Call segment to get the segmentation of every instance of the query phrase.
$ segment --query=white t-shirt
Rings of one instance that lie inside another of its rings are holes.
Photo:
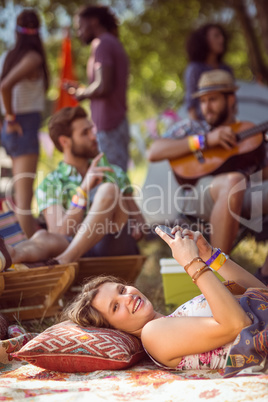
[[[41,112],[44,110],[45,102],[45,92],[44,81],[42,77],[36,79],[24,79],[15,84],[12,90],[12,109],[14,114],[22,114],[34,112]],[[1,74],[7,52],[6,52],[1,55],[0,60],[0,74]],[[0,101],[1,105],[1,111],[3,115],[6,113],[2,98],[2,95]]]

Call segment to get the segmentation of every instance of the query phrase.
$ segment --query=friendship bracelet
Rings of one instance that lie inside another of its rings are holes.
[[[87,205],[87,200],[83,198],[81,198],[76,194],[74,194],[72,198],[72,202],[76,205],[82,207],[86,207]]]
[[[198,135],[194,135],[192,136],[188,136],[188,141],[189,147],[192,152],[194,152],[200,149],[199,135],[198,137]]]
[[[81,194],[82,194],[85,199],[89,198],[88,197],[87,193],[86,193],[80,186],[76,188],[76,191]]]
[[[222,250],[218,248],[216,252],[213,254],[211,256],[206,262],[207,265],[210,266],[211,266],[211,265],[216,258],[220,255],[221,251]]]
[[[222,252],[219,255],[211,265],[210,263],[210,266],[213,270],[218,271],[226,261],[229,257],[229,256]]]
[[[202,262],[206,263],[199,257],[195,257],[194,259],[184,266],[184,269],[188,275],[188,270],[191,265],[196,261],[196,262],[199,261],[197,262]]]
[[[204,266],[199,270],[198,270],[192,278],[192,281],[195,283],[198,278],[204,273],[208,271],[212,271],[211,268],[206,265]]]
[[[202,150],[206,148],[206,140],[204,135],[198,135],[199,145],[200,143],[200,149]]]
[[[80,209],[85,210],[86,210],[86,206],[82,206],[77,204],[72,201],[71,200],[71,205]]]

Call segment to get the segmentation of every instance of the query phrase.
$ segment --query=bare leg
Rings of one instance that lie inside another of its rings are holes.
[[[128,216],[120,207],[121,194],[117,186],[110,183],[104,183],[97,191],[90,210],[69,246],[63,253],[56,258],[61,263],[66,263],[78,260],[85,252],[89,250],[103,238],[103,236],[109,233],[116,233],[124,226],[127,220]]]
[[[31,205],[33,194],[33,182],[35,177],[37,166],[38,159],[38,155],[34,154],[30,154],[13,158],[13,174],[15,194],[15,202],[16,206],[15,211],[19,222],[21,227],[25,233],[28,238],[29,238],[38,230],[38,226],[36,221],[32,215],[31,209]]]
[[[24,241],[20,243],[14,247],[6,245],[12,259],[12,263],[31,262],[37,262],[46,260],[55,256],[62,252],[68,247],[69,243],[67,239],[63,235],[50,233],[45,230],[39,230],[29,239]]]
[[[212,226],[211,243],[214,247],[219,247],[223,252],[230,253],[234,241],[237,235],[240,221],[230,214],[230,209],[233,214],[240,216],[243,202],[244,191],[237,192],[229,197],[229,194],[233,187],[241,181],[245,179],[243,175],[239,173],[227,173],[229,174],[220,175],[215,177],[212,182],[211,193],[213,199],[215,203],[210,218],[210,222]]]

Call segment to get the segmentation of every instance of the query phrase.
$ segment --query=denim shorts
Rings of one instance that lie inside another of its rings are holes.
[[[19,114],[16,115],[16,119],[21,126],[23,131],[23,136],[20,136],[17,132],[11,133],[6,132],[7,123],[8,122],[4,121],[1,134],[1,143],[5,150],[8,155],[12,157],[16,157],[28,154],[39,154],[39,150],[38,131],[40,127],[41,123],[41,114],[38,112],[31,112],[33,113]]]
[[[128,148],[130,139],[129,128],[127,119],[125,118],[119,125],[119,126],[114,129],[107,131],[102,130],[97,132],[97,139],[100,151],[105,153],[108,159],[109,163],[114,164],[120,166],[126,173],[128,164],[129,156],[129,152]]]

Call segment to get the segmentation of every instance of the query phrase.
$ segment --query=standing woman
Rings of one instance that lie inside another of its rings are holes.
[[[2,112],[5,117],[1,135],[2,144],[8,154],[12,159],[16,209],[15,209],[20,225],[29,238],[37,229],[37,224],[31,212],[31,203],[33,195],[33,183],[36,172],[39,153],[38,133],[41,123],[41,115],[44,109],[45,93],[48,87],[48,72],[45,54],[39,32],[40,23],[39,18],[35,11],[31,9],[26,9],[19,14],[17,18],[15,47],[3,56],[1,78]]]
[[[218,24],[209,23],[209,24],[204,25],[191,33],[186,44],[186,49],[188,57],[189,63],[185,71],[184,77],[185,91],[185,103],[190,118],[197,120],[202,119],[202,114],[199,105],[199,99],[192,99],[192,94],[197,91],[197,83],[202,73],[214,69],[223,69],[233,74],[231,67],[227,65],[222,61],[227,49],[227,35],[224,29]]]

